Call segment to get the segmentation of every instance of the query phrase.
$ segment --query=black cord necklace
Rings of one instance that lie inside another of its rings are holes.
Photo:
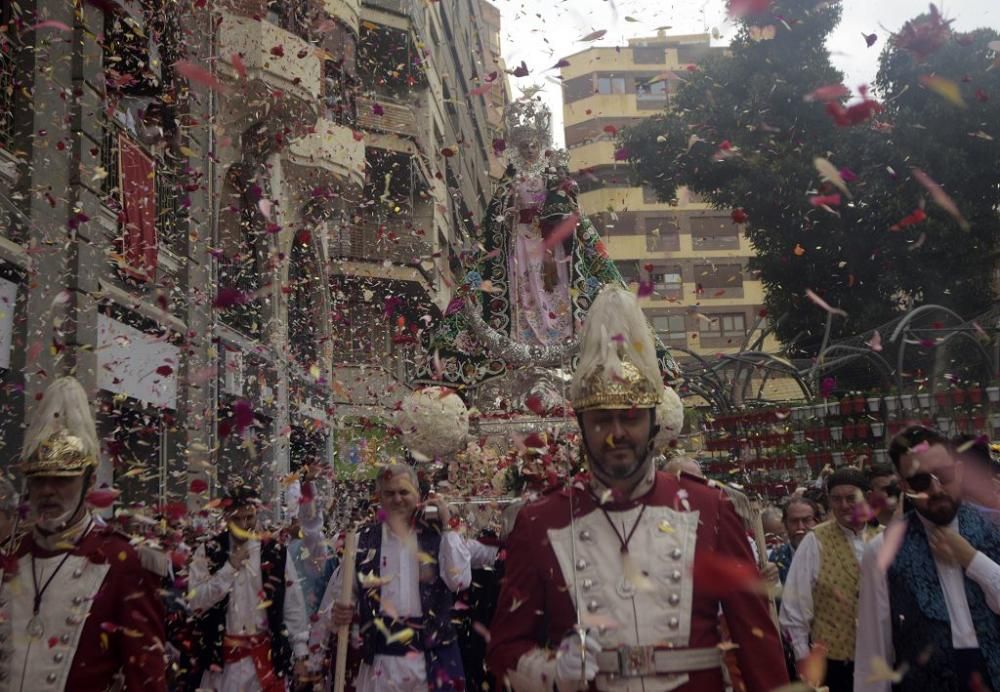
[[[629,543],[637,529],[647,506],[646,504],[643,504],[636,519],[627,535],[623,537],[608,513],[602,506],[600,508],[604,516],[613,530],[620,543],[620,550],[622,554],[629,554]]]
[[[31,562],[34,593],[33,598],[33,614],[27,625],[26,630],[29,635],[33,638],[41,638],[44,634],[44,625],[40,615],[40,609],[43,597],[46,591],[53,581],[56,576],[72,554],[72,550],[69,550],[63,557],[53,572],[39,590],[38,579],[35,566],[36,562],[34,552],[31,553]],[[81,536],[85,535],[90,527],[89,522],[88,525],[81,534]]]

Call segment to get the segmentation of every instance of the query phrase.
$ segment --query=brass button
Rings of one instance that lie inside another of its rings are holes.
[[[584,579],[582,583],[582,587],[585,591],[589,591],[593,586],[593,580],[588,578]]]
[[[670,554],[674,560],[678,560],[682,557],[683,553],[680,548],[674,548]]]
[[[680,570],[675,570],[670,574],[670,579],[674,582],[680,582],[682,577]]]
[[[74,578],[78,578],[82,577],[83,571],[82,569],[78,568],[72,572],[73,579]]]
[[[61,635],[59,639],[62,644],[67,644],[70,642],[71,638],[70,634],[66,633],[65,633]]]
[[[580,539],[584,541],[592,541],[592,535],[590,531],[585,529],[580,532]]]
[[[53,659],[55,663],[60,663],[64,660],[65,656],[62,652],[58,652],[54,654]]]
[[[679,594],[674,593],[670,595],[668,600],[671,605],[675,606],[680,603],[681,598]]]
[[[51,684],[56,682],[58,676],[54,673],[49,673],[46,677],[46,681]]]
[[[588,565],[587,561],[583,559],[579,559],[576,563],[576,570],[581,571],[587,569]]]
[[[72,599],[72,603],[77,606],[82,605],[85,599],[80,596],[76,596]]]
[[[75,616],[70,616],[66,618],[66,624],[70,626],[76,626],[80,624],[81,620]]]
[[[588,601],[587,607],[588,611],[592,613],[596,612],[600,607],[599,603],[595,600]]]
[[[671,617],[668,621],[668,627],[675,630],[679,628],[680,623],[678,617]]]

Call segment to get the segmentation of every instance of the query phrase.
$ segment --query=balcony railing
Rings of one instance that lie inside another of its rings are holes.
[[[432,252],[431,244],[425,240],[416,236],[408,229],[395,230],[388,226],[380,226],[372,222],[343,229],[331,239],[329,250],[331,258],[365,260],[382,262],[387,260],[394,263],[408,265],[418,265],[422,259],[430,256]]]
[[[254,263],[248,260],[223,257],[219,259],[219,284],[222,290],[237,291],[240,297],[232,304],[221,310],[220,318],[223,323],[249,337],[258,339],[262,336],[263,307],[260,299],[250,299],[262,286]]]
[[[413,106],[392,101],[389,97],[381,98],[359,97],[357,101],[357,123],[361,129],[392,133],[415,138],[419,137],[419,129]]]
[[[12,53],[13,49],[13,42],[5,36],[0,38],[0,148],[10,148],[13,137],[15,95],[14,82],[14,73],[15,65]]]
[[[184,248],[181,235],[183,228],[183,211],[180,201],[182,196],[179,189],[180,181],[175,172],[160,159],[156,159],[156,221],[158,244],[178,254],[183,254]],[[122,129],[118,126],[109,122],[102,130],[101,157],[101,165],[107,175],[101,182],[101,192],[105,205],[117,214],[122,211],[120,187],[121,183],[118,136]]]

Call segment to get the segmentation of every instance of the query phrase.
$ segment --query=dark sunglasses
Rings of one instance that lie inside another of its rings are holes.
[[[911,489],[917,492],[925,492],[930,489],[933,480],[936,480],[942,487],[954,481],[956,477],[956,472],[954,468],[949,469],[941,469],[934,473],[923,472],[919,472],[909,476],[906,480]]]

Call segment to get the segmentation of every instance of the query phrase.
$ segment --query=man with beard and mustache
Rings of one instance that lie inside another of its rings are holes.
[[[95,481],[100,444],[90,407],[91,398],[75,378],[62,376],[47,388],[26,432],[19,471],[23,474],[33,524],[3,561],[4,574],[0,590],[0,690],[98,690],[119,689],[167,692],[164,615],[158,576],[145,568],[142,558],[127,537],[102,524],[87,501]]]
[[[499,679],[518,692],[585,690],[719,692],[725,689],[718,618],[720,609],[728,620],[747,691],[770,691],[788,682],[779,640],[764,596],[750,586],[759,579],[743,524],[727,494],[690,475],[658,472],[655,466],[656,409],[664,390],[651,331],[633,293],[610,285],[601,291],[588,313],[581,339],[581,354],[569,393],[582,433],[582,445],[591,474],[522,508],[507,546],[507,569],[490,634],[486,663]]]
[[[900,679],[894,688],[902,692],[986,690],[1000,690],[1000,565],[1000,537],[993,526],[973,509],[961,503],[963,467],[947,440],[935,430],[915,425],[895,436],[888,451],[900,476],[900,485],[915,509],[870,544],[863,559],[856,660],[855,692],[888,692],[891,683],[880,662],[899,667]]]

